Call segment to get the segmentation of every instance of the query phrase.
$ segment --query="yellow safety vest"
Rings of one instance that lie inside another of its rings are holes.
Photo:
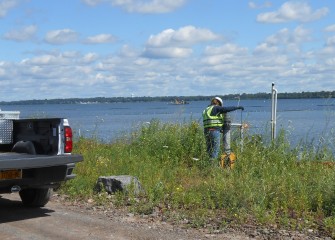
[[[211,116],[210,113],[211,113],[214,106],[213,105],[208,107],[203,111],[202,117],[203,115],[203,122],[204,128],[218,127],[222,127],[223,126],[224,118],[223,114],[217,114],[219,115]]]

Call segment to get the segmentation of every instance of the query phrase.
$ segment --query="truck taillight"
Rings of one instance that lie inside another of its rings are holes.
[[[67,153],[71,153],[72,151],[73,144],[72,137],[73,136],[72,133],[72,129],[70,127],[66,126],[67,127],[64,127],[65,140],[64,145],[64,152]]]

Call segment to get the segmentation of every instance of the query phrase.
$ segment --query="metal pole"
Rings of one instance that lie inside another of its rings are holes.
[[[231,152],[231,136],[230,132],[231,128],[231,120],[229,114],[226,113],[224,117],[223,132],[223,140],[224,152],[229,156]]]
[[[276,84],[272,83],[272,88],[271,92],[272,96],[272,105],[271,122],[271,138],[273,141],[276,137],[276,121],[277,103],[277,89],[273,86]]]
[[[232,123],[229,114],[225,113],[227,114],[224,114],[224,122],[222,130],[223,134],[223,144],[224,150],[223,148],[224,153],[221,155],[220,160],[220,165],[223,169],[227,167],[231,169],[234,167],[234,164],[236,160],[236,156],[234,152],[231,151],[231,127],[236,126],[240,127],[241,132],[242,130],[242,124],[240,124]],[[243,137],[241,140],[242,141]]]
[[[231,123],[231,126],[239,126],[240,128],[240,135],[241,151],[243,148],[243,121],[242,123],[243,119],[243,112],[241,109],[240,113],[241,112],[240,120],[240,124],[237,124]],[[241,99],[239,94],[238,97],[238,102],[237,106],[239,107],[240,101]]]

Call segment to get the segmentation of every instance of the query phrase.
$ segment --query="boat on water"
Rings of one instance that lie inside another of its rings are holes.
[[[183,105],[188,104],[190,103],[184,100],[175,99],[175,100],[169,103],[169,104],[174,105]]]

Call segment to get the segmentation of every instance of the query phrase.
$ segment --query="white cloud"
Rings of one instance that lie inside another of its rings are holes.
[[[179,8],[184,5],[187,0],[82,0],[82,2],[90,6],[95,6],[102,3],[108,3],[112,5],[113,6],[120,7],[126,11],[129,12],[150,14],[165,13],[171,12],[178,8]]]
[[[335,32],[335,24],[328,26],[325,28],[326,33],[327,32]]]
[[[54,64],[61,63],[59,57],[52,55],[40,55],[42,56],[37,56],[31,59],[27,59],[22,61],[22,63],[32,65],[52,65]]]
[[[326,7],[321,8],[314,11],[307,3],[303,2],[286,2],[276,11],[259,14],[257,17],[257,22],[270,23],[280,23],[292,21],[304,22],[308,22],[316,20],[321,18],[327,15],[330,10]]]
[[[331,58],[326,60],[326,64],[330,66],[335,67],[335,58]]]
[[[312,40],[311,33],[312,32],[308,29],[301,26],[299,26],[295,28],[293,32],[293,40],[296,42],[300,43],[307,42]]]
[[[186,26],[177,30],[169,29],[165,30],[157,35],[151,35],[147,42],[147,46],[154,47],[178,46],[191,46],[191,45],[203,42],[212,41],[220,39],[220,36],[215,34],[211,30],[201,28],[197,28],[193,26]]]
[[[116,6],[120,6],[128,12],[149,13],[165,13],[173,11],[178,8],[182,6],[186,1],[187,0],[111,0],[112,5]]]
[[[98,55],[95,53],[89,53],[85,55],[84,55],[82,59],[82,62],[87,63],[91,63],[97,60],[98,59]]]
[[[84,43],[91,44],[99,44],[108,43],[112,43],[116,41],[116,37],[110,34],[98,34],[100,35],[91,36],[84,40]]]
[[[58,45],[61,44],[65,44],[75,42],[78,40],[78,33],[70,29],[64,29],[60,30],[56,30],[50,31],[46,34],[45,39],[46,42],[52,44]]]
[[[220,39],[220,36],[215,34],[207,29],[197,28],[193,26],[186,26],[177,30],[171,29],[167,29],[156,35],[151,35],[148,40],[143,55],[147,57],[160,58],[182,58],[190,56],[193,53],[192,46],[200,43],[212,41]]]
[[[71,59],[77,59],[81,57],[81,53],[76,51],[64,51],[66,52],[58,53],[49,53],[56,56],[61,56],[66,59],[66,58]]]
[[[13,74],[9,78],[13,80],[11,85],[15,86],[19,83],[19,87],[24,87],[26,92],[32,92],[35,87],[34,92],[38,95],[39,90],[43,90],[44,98],[50,98],[52,95],[54,99],[60,97],[66,92],[60,92],[56,93],[60,82],[64,89],[67,89],[67,86],[71,86],[72,91],[77,91],[82,87],[88,87],[86,86],[95,83],[90,80],[94,79],[95,74],[97,73],[94,66],[95,60],[99,57],[94,53],[90,53],[83,55],[77,52],[62,52],[64,53],[52,54],[45,54],[36,56],[32,58],[26,59],[17,64],[14,68],[21,77],[19,81],[15,79],[19,78]]]
[[[18,4],[18,1],[16,0],[2,0],[0,3],[0,18],[2,18],[6,16],[8,11],[13,8]]]
[[[320,51],[321,56],[334,56],[335,54],[335,46],[326,46],[321,50]]]
[[[81,0],[82,2],[90,6],[95,6],[104,1],[102,0]]]
[[[287,29],[289,28],[284,28],[280,30],[274,34],[267,37],[264,41],[260,43],[254,48],[253,53],[254,57],[260,59],[265,58],[271,63],[275,63],[279,64],[284,61],[284,62],[295,61],[291,59],[302,58],[308,58],[306,54],[303,50],[305,45],[308,41],[312,41],[311,32],[307,29],[299,26],[292,30]],[[267,62],[263,64],[268,64]]]
[[[256,46],[254,50],[254,54],[259,55],[266,54],[264,55],[269,54],[274,54],[278,52],[278,47],[276,46],[270,46],[270,45],[266,43],[262,43],[257,46]]]
[[[326,42],[326,45],[329,46],[334,46],[335,48],[335,36],[331,36],[333,37],[329,37]]]
[[[248,71],[247,66],[255,60],[250,58],[251,57],[247,48],[241,47],[235,44],[228,43],[221,46],[216,47],[210,46],[206,47],[201,62],[206,70],[206,75],[215,73],[216,74],[223,74],[228,77],[237,76],[245,76]]]
[[[204,51],[205,55],[218,55],[225,54],[242,55],[247,54],[248,50],[246,48],[240,47],[238,45],[230,43],[224,45],[219,47],[207,46]]]
[[[54,67],[54,65],[56,65],[60,67],[64,65],[65,66],[72,66],[69,68],[73,68],[73,70],[76,66],[83,65],[88,65],[95,62],[98,58],[98,54],[94,53],[88,53],[84,55],[78,52],[74,51],[65,51],[67,52],[57,53],[52,53],[52,52],[34,56],[36,57],[29,58],[22,60],[20,64],[24,65],[25,66],[32,66],[45,69],[48,67]],[[56,72],[59,71],[57,67],[54,71]]]
[[[290,35],[290,30],[287,28],[285,28],[280,30],[276,33],[267,37],[266,41],[269,45],[273,46],[274,45],[285,44],[289,43]]]
[[[21,41],[33,40],[36,38],[37,26],[35,25],[30,25],[18,30],[13,30],[4,34],[4,38],[8,40]]]
[[[296,48],[299,48],[301,44],[312,40],[311,36],[311,32],[307,29],[302,27],[303,26],[298,26],[292,31],[287,28],[284,28],[280,30],[276,33],[267,37],[265,41],[268,46],[282,46],[286,47],[293,46]]]
[[[188,57],[192,54],[193,50],[189,48],[172,47],[168,47],[152,48],[148,47],[145,51],[143,55],[143,56],[153,58],[183,58]]]
[[[138,50],[132,48],[131,46],[127,45],[123,45],[120,50],[118,55],[121,57],[127,57],[125,58],[135,57],[141,54],[136,51]]]
[[[262,4],[258,4],[252,1],[251,0],[248,4],[248,6],[252,9],[254,9],[267,8],[272,6],[272,3],[268,1],[266,1]]]

